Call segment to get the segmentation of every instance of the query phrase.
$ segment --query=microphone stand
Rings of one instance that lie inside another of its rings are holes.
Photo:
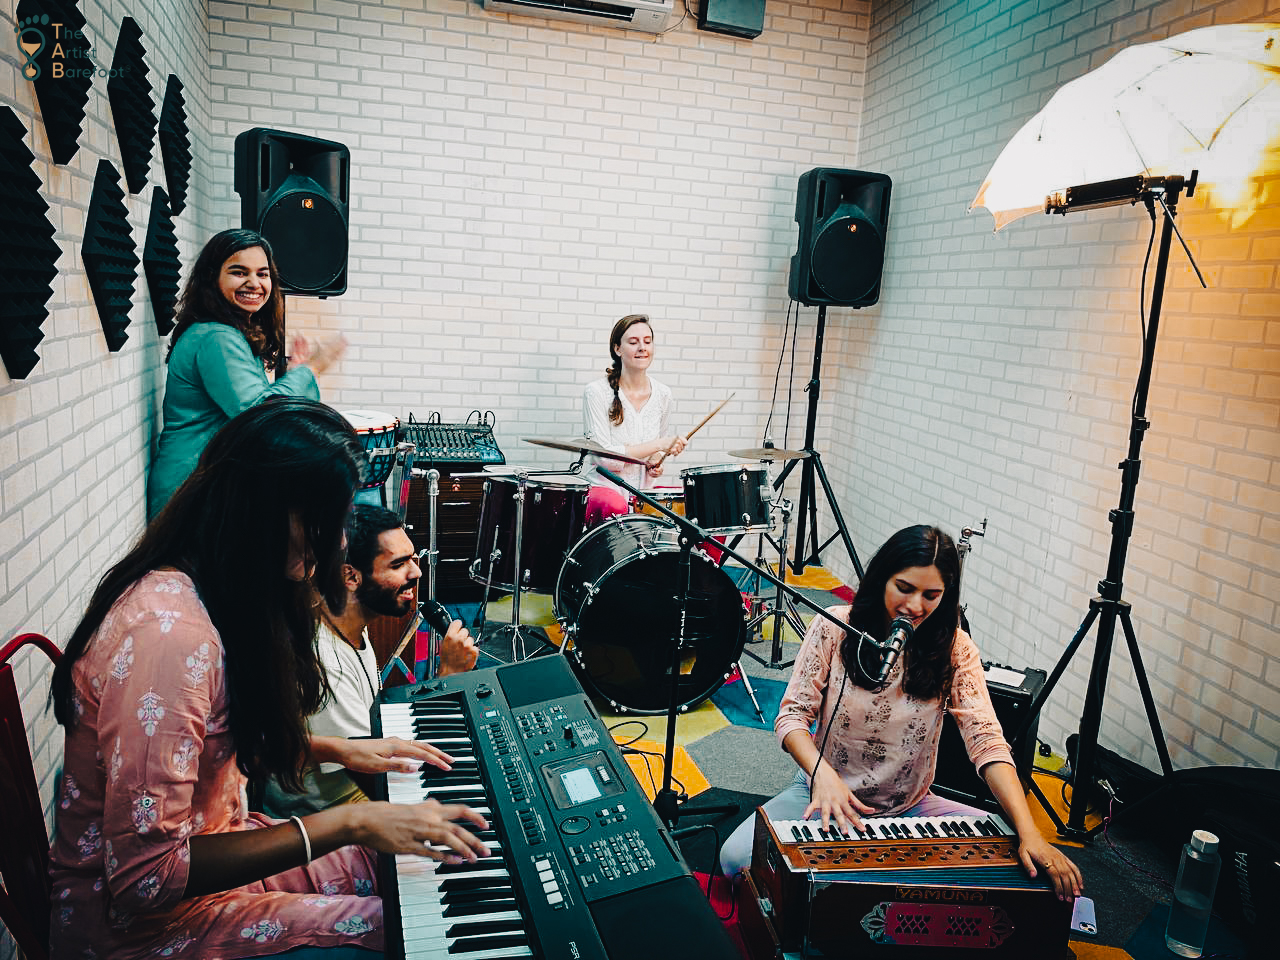
[[[663,785],[653,801],[654,809],[677,839],[687,832],[674,830],[681,816],[709,813],[738,812],[738,805],[720,805],[689,809],[687,802],[682,804],[678,794],[671,788],[674,759],[675,728],[679,705],[680,653],[684,646],[684,633],[686,625],[691,552],[694,547],[712,539],[710,535],[696,524],[670,510],[605,467],[597,465],[596,472],[652,507],[680,530],[679,593],[679,620],[672,644],[671,676],[664,755]],[[717,547],[783,591],[792,598],[847,632],[857,633],[877,646],[883,645],[835,617],[818,604],[803,596],[770,572],[760,568],[730,547],[717,543]],[[689,834],[699,828],[688,828]]]

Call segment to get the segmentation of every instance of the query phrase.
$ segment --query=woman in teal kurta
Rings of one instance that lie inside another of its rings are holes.
[[[316,376],[344,353],[346,342],[341,336],[313,345],[301,335],[293,339],[291,356],[284,358],[284,301],[269,243],[255,231],[236,229],[221,232],[210,239],[197,260],[176,311],[177,322],[170,343],[163,415],[164,425],[148,479],[148,519],[155,516],[192,471],[207,443],[224,424],[247,408],[271,396],[284,395],[320,399]],[[266,373],[267,367],[277,368],[282,359],[288,359],[288,370],[271,382]]]

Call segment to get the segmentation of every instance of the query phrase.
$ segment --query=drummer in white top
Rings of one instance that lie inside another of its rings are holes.
[[[609,345],[612,362],[604,377],[589,383],[583,393],[584,433],[587,438],[612,451],[647,462],[644,466],[601,458],[595,460],[637,488],[652,489],[663,471],[663,462],[667,456],[678,456],[687,446],[687,438],[672,431],[670,424],[672,397],[669,387],[648,374],[654,352],[653,330],[647,315],[633,314],[622,317],[611,330]],[[629,504],[626,493],[600,476],[590,464],[584,475],[593,485],[588,501],[586,525],[588,529],[610,516],[627,512]]]

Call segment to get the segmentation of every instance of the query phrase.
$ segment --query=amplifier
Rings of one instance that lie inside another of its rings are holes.
[[[969,759],[961,735],[949,712],[944,719],[933,790],[941,795],[988,810],[1000,811],[999,805]],[[1043,670],[1014,668],[984,661],[987,684],[997,717],[1007,738],[1011,737],[1024,721],[1032,701],[1046,682],[1047,675]],[[1017,742],[1010,741],[1015,763],[1021,773],[1028,773],[1034,765],[1038,719]]]

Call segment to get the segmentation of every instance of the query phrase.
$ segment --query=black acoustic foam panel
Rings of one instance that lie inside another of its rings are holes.
[[[147,233],[142,260],[158,332],[162,337],[168,334],[174,326],[174,309],[179,295],[180,271],[178,247],[168,198],[162,187],[154,188]]]
[[[171,73],[168,77],[159,123],[159,137],[171,211],[173,216],[179,216],[185,208],[185,201],[192,161],[182,82]]]
[[[0,324],[0,356],[10,377],[17,379],[26,377],[39,360],[35,347],[43,338],[41,327],[48,314],[46,305],[52,293],[51,283],[57,274],[56,263],[62,250],[52,239],[55,232],[46,215],[49,207],[40,194],[40,180],[30,167],[35,158],[24,142],[26,128],[9,107],[0,108],[0,291],[6,301]]]
[[[90,286],[109,350],[118,351],[126,340],[137,268],[139,262],[130,229],[119,174],[111,163],[102,158],[98,165],[86,223],[82,254]]]
[[[108,95],[121,151],[121,159],[130,193],[138,193],[146,186],[157,125],[152,96],[152,87],[147,77],[141,29],[131,17],[124,16],[112,64],[112,74],[107,84]]]
[[[31,69],[39,69],[39,76],[32,81],[20,69],[17,75],[20,82],[33,82],[43,120],[52,158],[59,165],[66,165],[76,153],[96,64],[88,57],[93,42],[84,35],[85,19],[74,0],[20,0],[15,11],[19,43],[42,41],[42,46],[31,57]],[[20,65],[24,69],[27,65],[25,58]],[[27,55],[19,48],[21,57]]]

